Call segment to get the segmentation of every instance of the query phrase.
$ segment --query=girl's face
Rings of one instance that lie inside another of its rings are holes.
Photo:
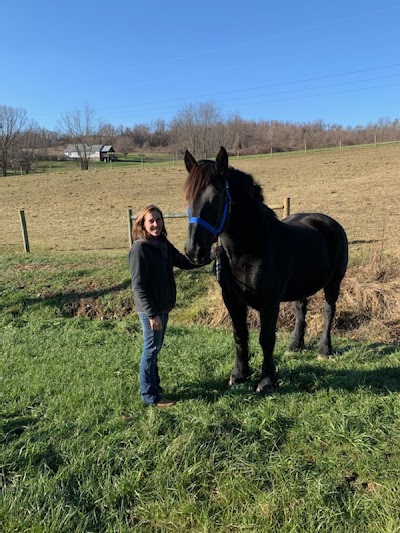
[[[153,237],[157,237],[161,234],[163,227],[163,223],[162,218],[160,214],[157,210],[152,210],[145,215],[144,222],[144,227],[148,234]]]

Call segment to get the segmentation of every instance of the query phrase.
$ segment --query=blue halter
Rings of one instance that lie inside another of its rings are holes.
[[[187,213],[189,218],[188,220],[189,224],[193,223],[197,223],[202,226],[210,232],[217,238],[218,238],[222,231],[226,221],[226,219],[230,205],[233,201],[230,194],[229,188],[229,184],[227,180],[225,180],[225,201],[224,205],[223,212],[220,224],[218,228],[214,227],[206,221],[199,217],[190,217],[190,210],[188,207]]]

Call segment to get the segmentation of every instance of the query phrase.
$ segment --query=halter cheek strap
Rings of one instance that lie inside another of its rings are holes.
[[[230,193],[229,188],[229,184],[227,180],[225,182],[225,201],[221,220],[220,224],[218,228],[216,228],[200,217],[190,217],[190,209],[188,208],[187,212],[189,219],[189,223],[197,223],[202,226],[210,232],[217,238],[218,238],[222,231],[225,224],[230,205],[233,203]]]

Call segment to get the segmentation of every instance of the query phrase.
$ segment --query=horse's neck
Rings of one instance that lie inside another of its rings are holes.
[[[221,234],[220,241],[228,256],[231,261],[239,260],[243,255],[247,255],[255,257],[261,257],[263,251],[273,232],[273,227],[278,221],[273,214],[263,209],[241,211],[233,206],[230,221],[225,231]]]

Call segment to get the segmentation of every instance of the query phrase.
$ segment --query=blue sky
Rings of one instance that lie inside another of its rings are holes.
[[[45,128],[56,129],[59,116],[88,102],[101,120],[116,125],[150,124],[160,118],[168,123],[185,105],[212,102],[225,118],[238,113],[243,119],[311,122],[316,120],[348,126],[365,125],[383,118],[400,118],[400,0],[350,0],[322,1],[214,0],[191,1],[97,0],[58,2],[46,0],[2,0],[0,8],[2,64],[0,75],[0,104],[25,108],[29,116]]]

